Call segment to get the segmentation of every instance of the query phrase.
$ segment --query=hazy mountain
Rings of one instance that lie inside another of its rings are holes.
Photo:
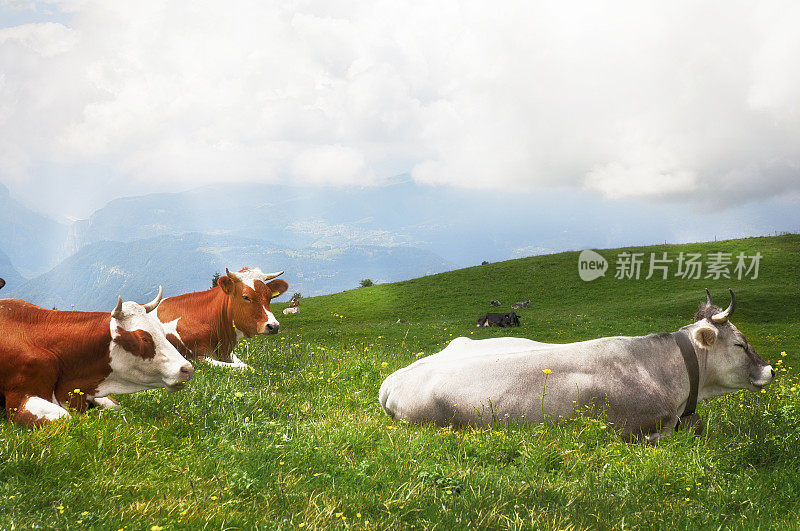
[[[226,235],[205,235],[192,233],[179,236],[167,235],[129,242],[99,242],[88,245],[47,273],[23,283],[2,296],[21,298],[45,307],[70,308],[72,304],[81,309],[111,311],[119,293],[127,300],[145,301],[153,297],[160,283],[164,286],[166,296],[209,288],[213,273],[246,266],[259,266],[265,271],[287,270],[283,277],[290,283],[290,293],[299,291],[305,295],[328,293],[357,287],[361,279],[370,278],[375,282],[388,282],[411,278],[453,269],[455,265],[428,251],[406,247],[354,245],[339,247],[317,247],[292,250],[268,242]]]
[[[0,296],[0,298],[5,298],[10,289],[17,287],[25,280],[14,267],[7,255],[0,249],[0,277],[6,281],[6,286]]]
[[[7,254],[16,270],[27,277],[44,272],[57,263],[58,255],[58,250],[68,233],[68,226],[60,224],[26,207],[12,198],[7,188],[0,182],[0,248]]]
[[[526,195],[470,192],[417,185],[406,177],[400,176],[381,186],[367,187],[312,187],[242,184],[217,185],[179,193],[154,194],[113,200],[86,220],[74,224],[64,250],[67,255],[89,244],[105,240],[128,241],[162,235],[196,232],[266,240],[287,248],[358,245],[389,246],[408,245],[428,250],[462,266],[489,260],[507,259],[534,241],[546,251],[552,247],[545,238],[535,238],[550,228],[549,238],[556,234],[563,245],[562,229],[553,230],[554,217],[540,208]]]

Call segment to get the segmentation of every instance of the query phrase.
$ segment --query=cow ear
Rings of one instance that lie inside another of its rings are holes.
[[[271,297],[274,298],[279,296],[288,290],[289,286],[287,282],[282,279],[271,280],[267,285],[268,288],[271,292]]]
[[[233,291],[234,286],[234,282],[227,276],[222,276],[218,279],[217,283],[223,291],[224,293],[229,294]]]
[[[710,348],[716,341],[718,333],[716,328],[708,326],[699,326],[693,333],[693,338],[696,344],[697,344],[702,348]]]

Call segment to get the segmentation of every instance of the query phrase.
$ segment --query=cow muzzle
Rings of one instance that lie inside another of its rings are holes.
[[[166,385],[166,389],[170,392],[175,392],[181,390],[185,387],[187,382],[191,379],[194,373],[194,369],[191,363],[186,363],[180,367],[177,377],[175,379],[174,383],[168,384]]]
[[[767,365],[762,367],[754,374],[750,378],[750,383],[755,389],[753,390],[761,390],[772,382],[774,378],[775,372],[771,365]]]
[[[260,326],[259,335],[269,335],[274,334],[278,332],[280,328],[280,323],[276,321],[272,322],[268,322],[264,323]]]

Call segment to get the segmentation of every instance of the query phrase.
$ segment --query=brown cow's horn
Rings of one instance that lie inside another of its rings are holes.
[[[123,304],[123,300],[121,296],[119,296],[117,304],[115,308],[111,313],[111,317],[117,319],[121,319],[123,316],[122,306]]]
[[[713,305],[713,301],[712,296],[708,288],[705,289],[707,296],[707,306],[709,306],[709,307]]]
[[[240,278],[233,273],[228,270],[228,268],[226,268],[226,275],[232,280],[236,282],[240,282],[241,281]]]
[[[283,274],[284,272],[283,270],[275,273],[264,274],[263,281],[267,281],[275,278]]]
[[[723,323],[729,319],[733,312],[735,308],[736,302],[734,292],[730,288],[731,301],[727,309],[720,313],[713,315],[711,319],[715,323]]]
[[[154,300],[142,306],[145,308],[146,314],[157,308],[161,301],[162,300],[163,292],[162,286],[159,286],[158,294]]]

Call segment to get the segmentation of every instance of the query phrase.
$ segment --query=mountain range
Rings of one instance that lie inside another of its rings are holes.
[[[45,307],[107,310],[119,293],[127,300],[144,300],[152,297],[160,283],[167,296],[209,288],[213,273],[255,265],[266,271],[284,270],[291,291],[310,296],[358,287],[360,279],[368,278],[377,283],[401,280],[449,270],[459,266],[430,249],[430,244],[420,239],[420,230],[403,231],[401,204],[393,210],[382,207],[386,200],[380,192],[369,188],[346,191],[348,198],[337,198],[332,189],[224,185],[176,193],[147,195],[113,200],[88,218],[66,227],[34,212],[5,195],[9,215],[2,219],[3,234],[25,234],[31,250],[22,254],[20,237],[0,239],[0,274],[8,283],[1,296],[21,298]],[[357,213],[351,207],[353,201],[366,207]]]
[[[376,282],[389,282],[452,269],[454,265],[427,251],[403,247],[354,246],[333,248],[283,249],[264,241],[235,237],[188,233],[180,235],[165,235],[127,242],[104,241],[88,245],[45,274],[24,282],[11,291],[12,295],[29,300],[46,307],[111,310],[119,293],[126,300],[144,301],[153,297],[159,285],[164,285],[166,296],[210,288],[214,272],[224,273],[226,267],[238,268],[243,265],[256,265],[266,272],[285,270],[284,278],[290,283],[290,293],[300,292],[304,295],[315,295],[357,287],[360,279],[369,278]]]
[[[57,222],[14,199],[6,188],[0,184],[0,274],[8,283],[0,297],[18,297],[43,306],[106,310],[119,293],[131,300],[147,300],[161,283],[169,295],[207,289],[213,273],[255,265],[265,270],[284,270],[292,294],[317,295],[355,288],[361,279],[383,282],[402,280],[477,264],[559,251],[651,243],[655,241],[695,241],[769,233],[770,226],[794,227],[797,216],[790,203],[777,202],[768,209],[745,204],[722,212],[676,203],[599,202],[592,195],[554,190],[539,194],[509,186],[494,192],[419,185],[406,176],[399,176],[375,186],[356,187],[308,186],[272,184],[220,184],[174,193],[158,193],[113,199],[85,219],[66,224]]]
[[[59,250],[69,231],[69,227],[54,221],[15,200],[5,186],[0,182],[0,267],[0,271],[7,282],[14,273],[29,276],[37,275],[50,269],[58,262]],[[2,260],[5,253],[5,258],[12,263],[7,264]]]

